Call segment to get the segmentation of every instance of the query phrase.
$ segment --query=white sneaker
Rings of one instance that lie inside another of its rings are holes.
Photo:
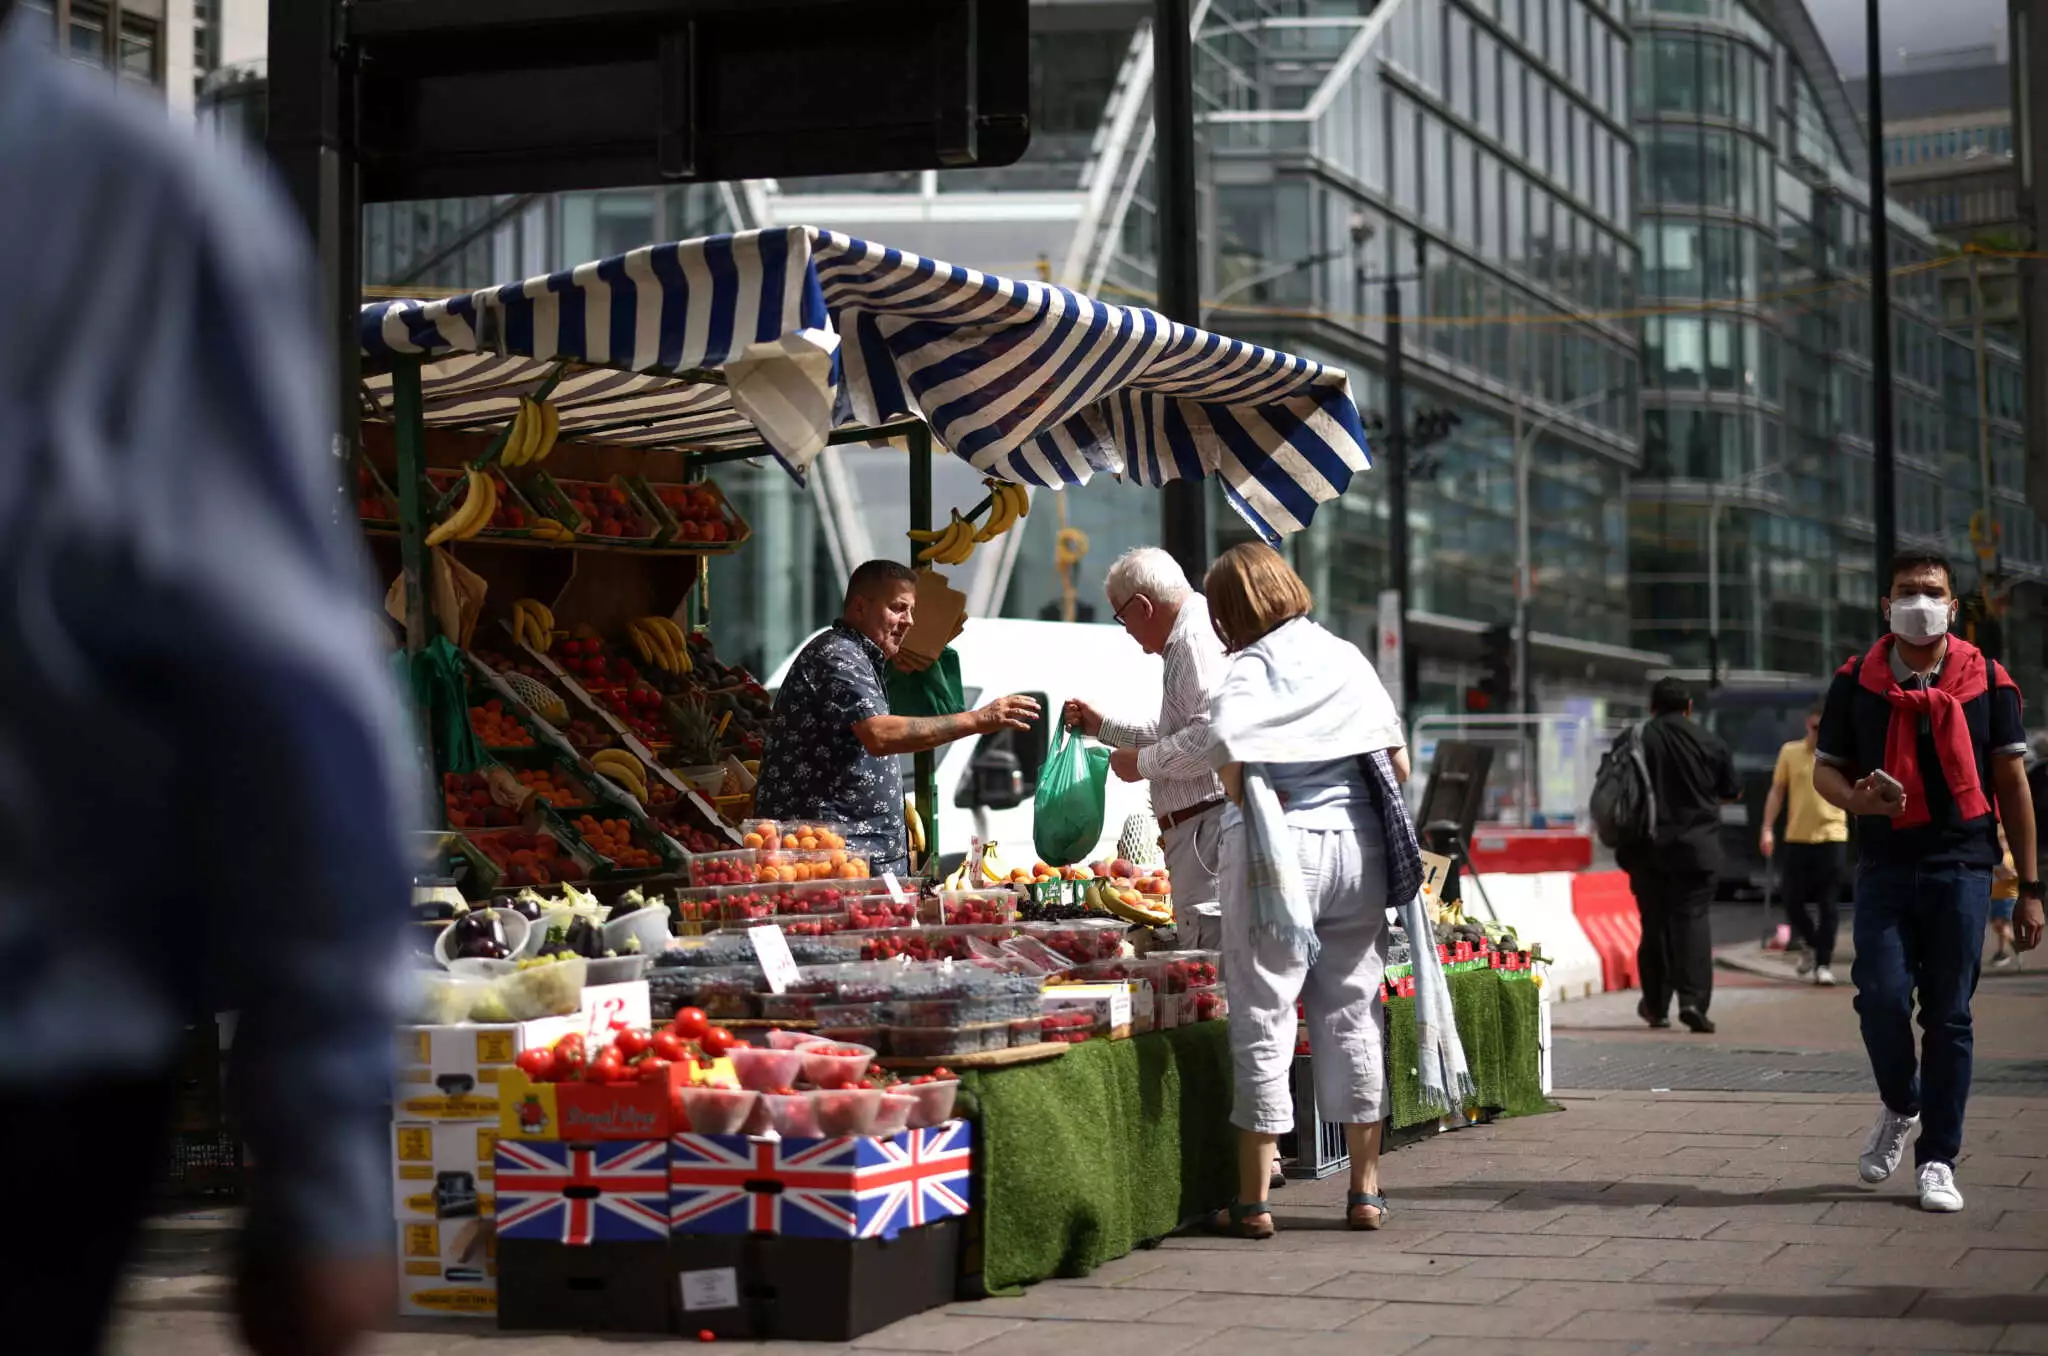
[[[1920,1167],[1918,1178],[1920,1208],[1928,1212],[1947,1213],[1960,1212],[1964,1207],[1963,1197],[1956,1185],[1952,1168],[1947,1163],[1931,1162]]]
[[[1835,977],[1830,968],[1826,966],[1820,966],[1815,969],[1813,976],[1813,982],[1819,986],[1834,986],[1837,982]]]
[[[1908,1133],[1918,1124],[1919,1116],[1901,1116],[1884,1107],[1869,1133],[1859,1160],[1859,1172],[1863,1181],[1874,1184],[1885,1181],[1894,1173],[1902,1158]]]

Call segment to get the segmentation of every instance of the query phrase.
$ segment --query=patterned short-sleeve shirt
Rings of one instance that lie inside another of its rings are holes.
[[[903,793],[895,759],[870,755],[851,727],[871,717],[889,714],[884,655],[878,645],[842,621],[836,621],[806,646],[790,669],[777,697],[764,749],[756,795],[756,813],[771,818],[816,818],[846,824],[850,844],[870,854],[875,872],[901,869],[905,856]]]

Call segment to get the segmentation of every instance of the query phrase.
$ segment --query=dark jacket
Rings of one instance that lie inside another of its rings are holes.
[[[1620,866],[1631,872],[1654,871],[1675,875],[1718,872],[1723,856],[1719,840],[1720,807],[1740,797],[1740,789],[1730,753],[1724,742],[1683,714],[1673,713],[1653,718],[1643,729],[1642,743],[1656,799],[1657,827],[1652,843],[1624,849],[1616,855]]]

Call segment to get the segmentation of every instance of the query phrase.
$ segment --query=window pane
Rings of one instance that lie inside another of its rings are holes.
[[[1452,152],[1450,163],[1451,195],[1451,225],[1455,239],[1467,245],[1474,243],[1475,226],[1474,195],[1474,167],[1471,143],[1463,133],[1451,129],[1448,134]]]
[[[70,18],[67,51],[71,59],[87,65],[104,68],[106,62],[106,40],[104,15],[82,6],[73,6]]]
[[[1498,138],[1501,134],[1498,103],[1498,45],[1492,37],[1482,33],[1476,36],[1476,52],[1477,122],[1488,135]]]
[[[1425,221],[1439,229],[1448,227],[1448,174],[1444,173],[1448,158],[1445,126],[1440,120],[1426,113],[1418,113],[1422,128],[1422,165],[1429,167],[1423,183]]]

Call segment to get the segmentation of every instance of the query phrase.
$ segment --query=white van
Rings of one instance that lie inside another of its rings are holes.
[[[1043,710],[1040,722],[1031,731],[1003,731],[939,748],[937,841],[946,870],[965,852],[971,834],[996,843],[1003,863],[1027,867],[1038,858],[1031,842],[1037,773],[1058,734],[1057,723],[1065,700],[1077,698],[1112,716],[1155,718],[1162,700],[1162,660],[1144,653],[1119,625],[1061,623],[1001,618],[974,618],[952,644],[960,659],[963,695],[969,710],[1002,695],[1021,693],[1037,697]],[[1083,860],[1113,855],[1128,815],[1152,816],[1146,783],[1125,783],[1109,775],[1102,840]],[[776,692],[796,654],[789,655],[765,683]],[[907,794],[912,786],[912,758],[900,758]]]

